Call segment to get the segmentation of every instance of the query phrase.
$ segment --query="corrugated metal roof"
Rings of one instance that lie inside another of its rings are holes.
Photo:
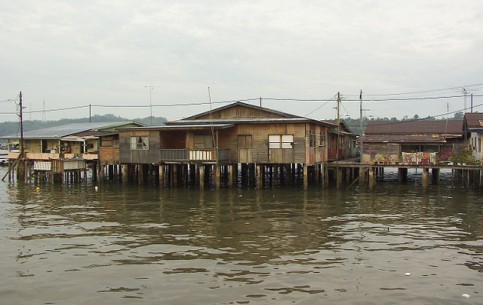
[[[288,117],[293,118],[291,117],[297,117],[294,115],[279,111],[276,110],[253,105],[238,101],[225,106],[224,106],[192,116],[191,116],[185,119],[188,120],[194,120],[196,119],[207,115],[221,112],[231,108],[238,107],[243,107],[261,111],[262,112],[264,112],[279,116],[280,117]]]
[[[179,125],[184,124],[182,125],[189,124],[193,125],[204,124],[225,124],[248,123],[282,123],[309,122],[313,122],[330,125],[327,123],[306,118],[301,117],[289,118],[273,118],[267,117],[269,118],[235,118],[213,119],[186,120],[180,120],[176,121],[166,122],[167,125]]]
[[[391,135],[389,134],[398,135],[423,134],[463,134],[463,120],[435,120],[433,121],[409,121],[387,122],[377,122],[369,121],[368,125],[365,131],[365,135],[378,134]]]
[[[114,128],[132,123],[134,123],[130,121],[124,121],[120,122],[104,122],[82,123],[75,123],[63,125],[47,128],[28,131],[24,132],[24,139],[56,139],[61,138],[66,136],[83,132],[90,130],[106,129],[110,128]],[[16,139],[20,138],[20,134],[5,136],[1,138],[8,139]]]
[[[222,129],[229,128],[234,126],[234,124],[187,124],[181,125],[172,125],[154,126],[140,127],[128,128],[124,128],[120,130],[183,130],[204,129],[208,129],[212,128],[217,129]]]

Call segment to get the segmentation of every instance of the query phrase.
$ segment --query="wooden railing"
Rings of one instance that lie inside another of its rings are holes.
[[[44,160],[67,159],[71,159],[77,157],[81,158],[85,160],[97,160],[98,158],[98,154],[94,154],[90,153],[77,155],[68,153],[61,155],[63,154],[57,153],[33,153],[27,152],[26,155],[27,159],[34,160]],[[15,159],[19,156],[19,152],[9,152],[7,156],[9,160],[10,159]]]
[[[165,162],[177,162],[200,161],[209,161],[213,162],[220,161],[228,161],[230,157],[230,149],[193,149],[195,150],[187,149],[160,149],[160,161]]]

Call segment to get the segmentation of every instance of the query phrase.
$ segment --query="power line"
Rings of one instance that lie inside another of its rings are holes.
[[[80,109],[84,108],[88,108],[89,106],[90,105],[86,105],[84,106],[75,106],[63,108],[50,109],[42,110],[34,110],[23,112],[26,113],[38,113],[42,112],[43,113],[48,112],[52,112],[68,110]]]
[[[143,105],[111,105],[97,104],[48,109],[27,111],[24,113],[39,113],[54,112],[87,108],[91,106],[101,108],[137,108],[160,107],[179,107],[198,106],[209,105],[209,102],[197,102],[193,103],[177,103],[165,104]],[[450,96],[433,96],[419,97],[397,98],[371,99],[366,99],[365,102],[392,102],[409,101],[442,100],[459,98],[463,98],[465,95],[452,95]],[[298,102],[319,102],[335,102],[334,98],[328,99],[310,99],[288,98],[280,98],[268,97],[262,99],[267,100],[277,101]],[[253,98],[219,101],[215,101],[211,104],[223,104],[237,102],[244,102],[257,101],[261,98],[257,97],[258,98]],[[343,99],[344,102],[355,102],[359,103],[360,99]],[[0,112],[0,115],[14,115],[18,112]],[[481,97],[482,95],[474,94],[473,97]],[[316,109],[312,113],[324,106],[325,104]],[[7,101],[15,101],[13,100],[4,100]]]
[[[466,85],[450,87],[438,89],[426,90],[421,91],[405,92],[400,93],[384,94],[376,94],[366,95],[366,97],[368,96],[372,97],[373,96],[396,96],[401,95],[420,94],[429,93],[441,91],[460,90],[463,88],[466,88],[483,86],[483,83],[478,83],[474,84]]]

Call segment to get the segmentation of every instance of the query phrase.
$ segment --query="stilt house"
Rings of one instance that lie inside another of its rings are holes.
[[[483,113],[466,113],[464,117],[464,132],[465,138],[473,156],[474,156],[476,160],[483,160],[482,148],[483,132]]]
[[[116,122],[76,123],[34,130],[26,131],[23,136],[24,160],[26,161],[27,171],[50,173],[58,174],[65,171],[79,171],[86,169],[86,164],[91,163],[95,168],[99,166],[119,164],[119,137],[117,129],[123,127],[138,127],[144,125],[130,121]],[[9,147],[8,158],[12,164],[20,157],[20,135],[15,135],[0,137],[9,141]]]
[[[337,126],[331,123],[314,120],[240,102],[222,107],[180,120],[168,122],[164,126],[121,129],[120,133],[121,163],[128,165],[157,165],[161,166],[174,164],[197,165],[232,166],[236,164],[244,164],[261,166],[268,165],[299,165],[306,167],[321,165],[328,161],[329,131]]]
[[[458,151],[464,146],[463,133],[463,120],[447,120],[413,121],[408,121],[387,121],[381,122],[369,121],[365,134],[362,138],[363,150],[361,159],[363,163],[396,164],[394,163],[409,164],[433,164],[445,159],[449,158],[452,151]]]

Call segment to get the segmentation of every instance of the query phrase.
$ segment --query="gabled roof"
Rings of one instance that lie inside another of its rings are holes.
[[[237,111],[237,115],[233,116],[234,118],[265,117],[274,117],[293,118],[297,116],[267,108],[256,106],[241,102],[236,102],[231,104],[208,111],[185,118],[179,121],[186,120],[191,121],[189,120],[205,119],[209,116],[214,118],[218,117],[219,119],[223,113],[233,109],[237,109],[241,110],[243,109],[252,110],[249,112]],[[254,116],[255,112],[258,115]]]
[[[382,135],[395,135],[434,134],[449,135],[447,134],[456,135],[462,135],[463,131],[463,120],[442,120],[420,121],[416,121],[408,120],[410,121],[384,122],[369,121],[365,133],[367,135],[373,135],[377,134]]]
[[[83,133],[87,135],[88,131],[100,131],[104,130],[115,129],[123,126],[135,124],[136,125],[142,125],[132,121],[121,121],[119,122],[106,122],[84,123],[75,123],[46,128],[28,131],[24,132],[24,139],[59,139],[71,135]],[[17,134],[15,135],[4,136],[0,138],[9,139],[19,139],[20,135]]]
[[[340,126],[341,130],[346,132],[347,133],[352,134],[352,132],[351,130],[345,122],[344,120],[339,120],[340,124]],[[333,119],[335,120],[324,120],[323,122],[334,125],[336,128],[337,126],[337,119]]]
[[[368,125],[365,131],[365,135],[362,139],[363,142],[372,143],[412,143],[416,144],[431,143],[446,143],[447,140],[452,139],[463,138],[463,120],[446,120],[418,121],[411,121],[383,122],[379,122],[369,121]]]
[[[272,109],[252,105],[241,102],[236,102],[222,107],[186,118],[179,120],[166,122],[166,126],[181,125],[196,125],[201,124],[205,125],[216,124],[268,124],[291,123],[312,123],[331,127],[336,126],[332,123],[323,121],[319,121],[274,110]]]
[[[483,113],[466,113],[464,117],[465,125],[468,131],[477,130],[483,130]]]

